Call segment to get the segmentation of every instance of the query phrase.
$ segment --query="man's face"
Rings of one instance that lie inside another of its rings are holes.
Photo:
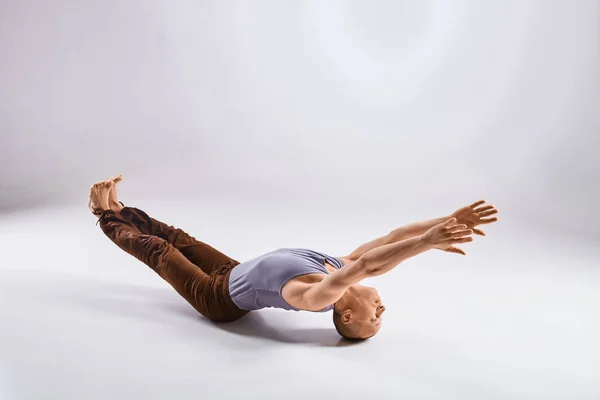
[[[387,309],[383,305],[378,293],[374,288],[364,287],[360,289],[359,296],[354,298],[354,303],[352,306],[352,314],[351,318],[357,323],[360,324],[360,336],[364,338],[370,337],[376,334],[380,329],[382,321],[382,314]]]

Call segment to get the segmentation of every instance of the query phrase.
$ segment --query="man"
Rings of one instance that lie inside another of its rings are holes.
[[[96,183],[91,188],[88,206],[94,215],[98,216],[101,229],[117,246],[146,264],[165,280],[202,315],[215,322],[225,322],[237,320],[253,310],[269,307],[300,311],[323,312],[333,310],[333,322],[339,334],[348,339],[364,339],[374,336],[380,329],[384,307],[376,290],[359,284],[366,278],[382,275],[407,259],[432,249],[436,249],[466,255],[456,244],[472,242],[472,234],[486,235],[475,226],[497,222],[497,208],[480,201],[458,210],[449,216],[411,224],[397,229],[382,237],[361,245],[348,256],[336,257],[308,249],[280,249],[242,263],[195,239],[183,231],[152,218],[141,210],[123,205],[117,198],[117,186],[123,178],[119,176]]]

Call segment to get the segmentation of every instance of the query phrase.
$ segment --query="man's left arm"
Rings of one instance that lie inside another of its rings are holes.
[[[449,219],[449,217],[447,216],[409,224],[398,228],[383,236],[370,241],[363,244],[357,248],[349,255],[340,258],[352,261],[358,260],[365,253],[375,248],[402,241],[422,234],[434,226]]]
[[[499,211],[492,205],[485,205],[484,199],[467,206],[459,209],[450,215],[424,221],[412,223],[398,228],[383,236],[363,244],[356,249],[348,256],[338,257],[348,262],[357,260],[365,253],[375,248],[398,242],[424,234],[431,228],[451,218],[456,218],[458,224],[462,224],[467,225],[467,228],[473,230],[475,234],[483,236],[485,233],[479,229],[475,229],[476,226],[497,221],[497,217],[488,218]]]

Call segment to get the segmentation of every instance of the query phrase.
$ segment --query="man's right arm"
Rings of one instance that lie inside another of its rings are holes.
[[[305,309],[316,311],[336,302],[341,298],[349,287],[367,278],[380,275],[392,269],[403,261],[409,258],[424,252],[432,248],[421,235],[399,242],[378,247],[366,253],[358,259],[350,262],[342,268],[327,275],[322,281],[312,284],[307,288],[298,287],[298,297],[301,298],[300,303]]]

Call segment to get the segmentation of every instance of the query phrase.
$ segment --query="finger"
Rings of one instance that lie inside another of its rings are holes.
[[[496,209],[492,209],[492,210],[481,212],[478,213],[478,217],[482,218],[483,217],[487,217],[491,215],[493,215],[498,213],[498,210]]]
[[[480,221],[480,224],[487,224],[492,223],[498,221],[498,218],[496,217],[494,217],[492,218],[481,219]]]
[[[486,236],[485,232],[481,230],[477,229],[473,229],[473,233],[477,235],[484,236]]]
[[[469,243],[473,241],[473,237],[469,236],[460,238],[452,239],[447,239],[442,242],[443,244],[450,245],[462,243]]]
[[[474,211],[478,213],[481,212],[491,209],[495,208],[494,207],[493,205],[487,205],[487,206],[476,208]]]
[[[460,238],[471,235],[473,234],[473,230],[467,229],[469,230],[464,230],[452,232],[450,235],[450,238]]]
[[[452,226],[458,220],[455,218],[451,218],[442,224],[442,226],[447,228],[448,227]]]
[[[459,254],[464,255],[466,255],[466,253],[461,249],[454,247],[450,247],[445,250],[445,251]]]
[[[474,208],[479,206],[485,203],[486,201],[484,200],[480,200],[470,205],[471,208]]]
[[[116,176],[115,176],[111,179],[114,183],[118,183],[122,181],[123,180],[123,176],[124,175],[120,174]]]
[[[472,236],[465,236],[467,237],[453,238],[449,238],[441,240],[440,239],[440,243],[447,244],[466,243],[474,241]]]
[[[448,240],[448,243],[456,244],[461,243],[468,243],[473,241],[473,237],[469,236],[468,237],[454,238]]]
[[[467,225],[463,224],[459,224],[461,225],[454,225],[446,227],[446,231],[451,232],[459,230],[463,230],[468,228]]]

